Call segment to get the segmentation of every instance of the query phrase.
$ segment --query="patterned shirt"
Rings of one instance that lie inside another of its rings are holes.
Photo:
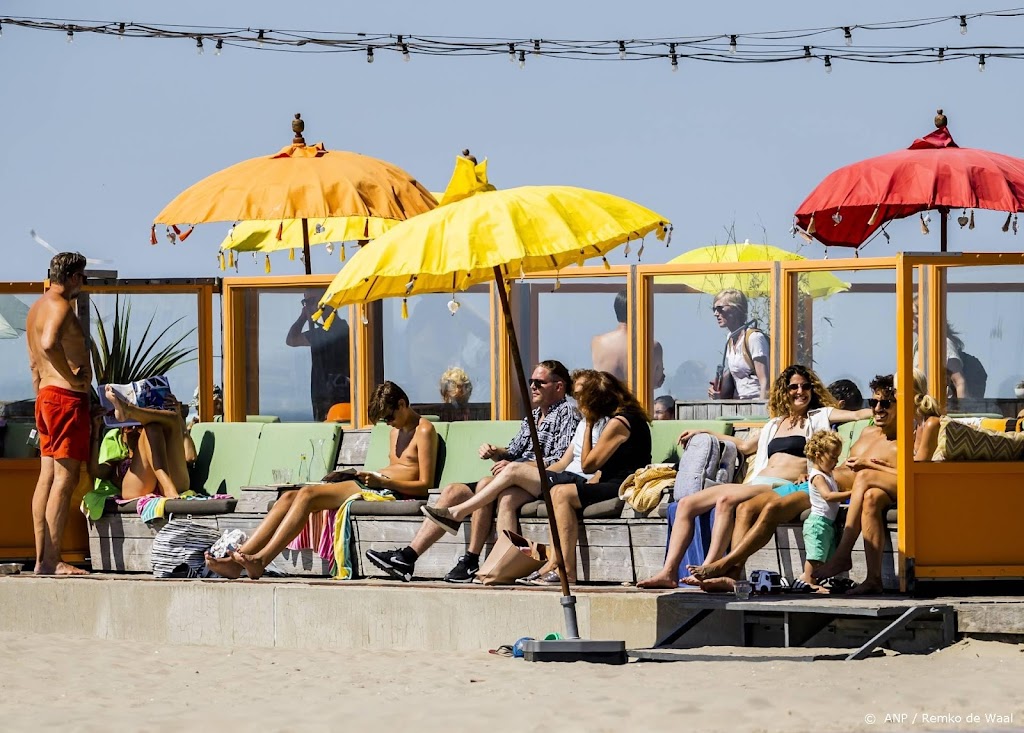
[[[576,407],[563,398],[549,408],[547,416],[542,420],[540,407],[533,410],[533,415],[537,423],[539,441],[544,453],[544,464],[548,466],[560,459],[570,444],[581,416]],[[515,461],[535,461],[535,455],[531,441],[528,421],[524,417],[519,431],[507,446],[505,459]]]

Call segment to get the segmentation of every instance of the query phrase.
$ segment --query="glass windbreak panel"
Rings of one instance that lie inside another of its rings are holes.
[[[540,360],[559,360],[571,371],[578,368],[593,368],[610,372],[627,382],[633,366],[627,359],[627,316],[629,309],[626,299],[626,287],[623,279],[609,277],[565,280],[529,279],[522,283],[516,283],[517,323],[525,368],[529,371]]]
[[[223,416],[223,368],[224,364],[223,355],[223,326],[222,322],[223,312],[222,296],[218,293],[214,293],[212,297],[212,351],[213,355],[212,366],[212,375],[214,386],[214,414]],[[196,414],[198,406],[197,399],[194,404],[190,405],[192,415]]]
[[[765,272],[658,276],[653,279],[653,318],[654,338],[663,351],[665,379],[654,391],[655,398],[666,394],[675,401],[689,403],[681,406],[679,415],[683,418],[765,414],[765,407],[760,404],[762,375],[770,379],[770,276]]]
[[[448,303],[454,298],[451,294],[418,295],[407,299],[408,319],[402,319],[402,300],[390,299],[382,301],[384,378],[396,383],[406,391],[414,408],[422,414],[435,416],[444,421],[491,420],[491,333],[489,291],[486,287],[478,287],[454,296],[458,306],[453,314]]]
[[[946,368],[948,407],[949,411],[1015,416],[1024,405],[1024,332],[1020,325],[1020,315],[1024,310],[1024,266],[1000,266],[996,267],[947,268],[947,298],[946,303],[947,337],[943,345]]]
[[[310,320],[316,312],[325,288],[276,289],[249,291],[246,295],[245,345],[246,393],[246,415],[279,419],[283,422],[322,422],[330,417],[345,420],[350,414],[350,338],[347,308],[340,311],[327,330]]]
[[[4,364],[0,372],[0,458],[25,458],[37,456],[34,445],[30,444],[29,434],[34,424],[34,404],[35,396],[32,378],[30,373],[25,331],[27,310],[41,297],[37,294],[0,294],[0,363]]]
[[[826,386],[843,379],[856,386],[857,392],[847,390],[847,394],[855,395],[858,391],[864,400],[870,397],[869,384],[875,376],[894,373],[896,364],[896,294],[894,269],[804,273],[799,275],[795,314],[795,362],[812,367]],[[844,407],[856,409],[862,406],[844,403]]]
[[[93,365],[96,384],[114,383],[122,384],[157,375],[167,375],[173,393],[183,403],[190,403],[198,397],[198,321],[197,298],[195,294],[135,293],[91,294],[89,312],[82,317],[87,319],[94,348]]]

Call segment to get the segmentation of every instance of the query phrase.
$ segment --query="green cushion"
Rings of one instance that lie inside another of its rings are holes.
[[[842,424],[838,426],[837,431],[843,442],[843,449],[838,464],[845,462],[849,456],[852,445],[856,442],[864,428],[872,424],[872,419],[867,419]]]
[[[686,430],[702,430],[725,435],[732,435],[733,431],[730,423],[718,420],[656,420],[651,425],[652,451],[652,463],[674,463],[679,461],[677,446],[679,435]]]
[[[251,423],[277,423],[281,422],[280,417],[269,415],[246,415],[246,422]]]
[[[492,460],[483,460],[479,458],[479,448],[484,442],[505,447],[519,430],[522,421],[467,421],[449,423],[446,440],[447,450],[444,467],[437,485],[443,487],[452,483],[465,483],[474,482],[490,474],[490,469],[493,464]]]
[[[273,469],[291,469],[294,482],[316,481],[334,469],[343,428],[337,423],[311,423],[274,423],[262,424],[259,446],[249,478],[249,485],[259,486],[273,483]]]
[[[28,444],[29,436],[35,426],[33,422],[24,422],[8,421],[5,429],[3,442],[4,448],[3,457],[13,459],[35,458],[38,454],[38,450],[33,446]]]
[[[256,456],[263,424],[213,422],[215,423],[196,423],[191,430],[191,435],[196,447],[197,460],[191,471],[191,488],[197,490],[201,489],[208,494],[231,494],[239,497],[241,487],[249,485],[253,463]]]

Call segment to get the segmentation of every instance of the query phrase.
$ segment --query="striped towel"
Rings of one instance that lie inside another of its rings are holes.
[[[320,558],[334,562],[334,530],[335,518],[338,510],[322,510],[311,513],[306,523],[298,536],[289,543],[286,548],[293,551],[314,550]]]
[[[337,513],[333,526],[333,539],[334,561],[331,567],[331,576],[338,580],[350,579],[352,575],[352,569],[351,558],[347,552],[351,542],[351,527],[350,510],[352,502],[356,500],[377,501],[393,501],[397,499],[391,491],[384,489],[379,490],[365,489],[347,498]]]

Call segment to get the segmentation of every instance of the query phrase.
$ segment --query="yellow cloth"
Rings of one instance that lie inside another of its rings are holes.
[[[335,518],[334,531],[334,557],[333,578],[341,580],[350,579],[353,575],[351,560],[347,552],[351,539],[351,524],[350,511],[352,502],[360,499],[368,501],[394,501],[395,497],[393,493],[387,490],[377,490],[365,489],[348,497],[339,509]]]
[[[655,508],[660,502],[664,490],[675,486],[676,470],[669,466],[659,465],[653,465],[638,470],[625,479],[619,490],[619,497],[623,499],[638,512],[647,512]]]

